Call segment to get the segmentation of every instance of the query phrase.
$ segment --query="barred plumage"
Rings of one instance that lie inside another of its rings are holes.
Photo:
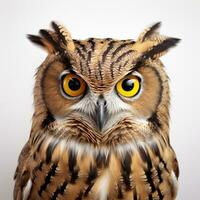
[[[37,72],[34,93],[34,101],[35,111],[33,117],[32,127],[29,140],[23,149],[19,158],[19,163],[15,175],[15,181],[14,199],[52,199],[65,199],[70,200],[87,199],[112,200],[116,199],[153,200],[172,200],[176,198],[177,188],[177,180],[179,175],[177,159],[169,141],[169,92],[168,79],[163,66],[159,58],[171,47],[175,45],[180,40],[163,36],[158,33],[159,22],[144,31],[136,41],[130,40],[119,40],[108,38],[104,39],[92,38],[81,40],[72,39],[70,34],[64,27],[52,22],[53,31],[44,30],[40,31],[41,36],[28,35],[31,41],[45,48],[49,55]]]

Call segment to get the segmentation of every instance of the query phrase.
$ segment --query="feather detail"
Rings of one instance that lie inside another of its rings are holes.
[[[60,41],[60,45],[61,43],[64,47],[65,49],[66,47],[66,51],[70,53],[70,52],[73,53],[75,49],[75,46],[70,33],[64,26],[60,25],[59,25],[55,22],[53,22],[51,23],[53,28],[57,34]]]
[[[160,35],[157,31],[161,24],[162,23],[157,23],[155,24],[141,33],[137,40],[135,44],[133,44],[133,49],[140,54],[140,58],[139,60],[140,62],[150,58],[151,59],[157,59],[166,53],[167,53],[168,50],[176,45],[180,40],[181,39],[168,37],[166,36]]]

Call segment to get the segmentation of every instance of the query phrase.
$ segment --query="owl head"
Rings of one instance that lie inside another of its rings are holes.
[[[179,39],[164,36],[159,34],[158,29],[161,23],[157,23],[148,28],[140,34],[137,40],[120,40],[109,38],[102,39],[96,38],[91,38],[84,40],[80,40],[72,39],[71,35],[67,29],[52,21],[52,30],[40,30],[40,36],[28,35],[30,40],[45,49],[48,53],[47,58],[39,68],[36,75],[36,81],[34,93],[35,111],[33,125],[41,128],[52,127],[57,127],[57,131],[66,129],[72,135],[77,138],[85,138],[93,140],[97,140],[98,137],[112,135],[111,140],[119,140],[121,132],[129,127],[136,132],[143,130],[164,129],[168,126],[168,114],[169,96],[168,79],[163,66],[159,58],[179,42]],[[125,139],[128,140],[127,134]],[[118,129],[118,134],[115,133]]]

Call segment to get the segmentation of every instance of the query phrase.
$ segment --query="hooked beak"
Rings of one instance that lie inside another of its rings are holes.
[[[107,116],[107,114],[106,101],[102,95],[100,95],[97,102],[96,115],[96,119],[97,127],[98,127],[101,132],[102,130],[102,129],[105,123]]]

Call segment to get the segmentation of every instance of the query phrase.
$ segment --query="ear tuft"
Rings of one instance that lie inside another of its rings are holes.
[[[54,53],[58,50],[52,45],[57,43],[55,41],[53,42],[54,41],[49,42],[51,41],[45,37],[44,37],[43,33],[42,35],[40,31],[41,36],[31,35],[32,34],[27,34],[27,38],[32,42],[40,47],[41,47],[46,50],[50,55],[50,53]]]
[[[44,44],[41,37],[35,35],[27,34],[27,38],[32,42],[42,47],[44,47]]]
[[[168,37],[161,35],[158,31],[159,26],[160,28],[161,22],[158,22],[145,30],[141,33],[136,42],[133,46],[133,49],[140,54],[141,59],[146,59],[150,58],[153,59],[157,59],[166,53],[172,47],[176,46],[176,45],[180,40],[181,39]]]
[[[44,48],[48,53],[52,53],[59,52],[63,54],[69,54],[74,52],[75,47],[72,37],[71,39],[71,35],[64,26],[58,24],[54,22],[51,23],[53,30],[48,30],[42,29],[39,31],[40,35],[40,36],[31,35],[27,35],[27,38],[32,42]]]
[[[73,40],[69,31],[63,26],[53,21],[51,23],[52,28],[54,29],[57,34],[58,38],[60,42],[60,45],[66,50],[67,50],[68,53],[72,53],[74,51],[75,47]]]
[[[28,34],[27,33],[27,38],[32,42],[40,47],[44,49],[50,54],[50,53],[54,53],[56,52],[55,49],[49,41],[42,37],[34,35]]]
[[[146,59],[150,58],[153,59],[157,58],[161,56],[166,53],[169,49],[177,45],[180,40],[181,39],[175,38],[167,38],[167,39],[157,45],[152,47],[149,51],[145,52],[146,53],[142,56]]]
[[[52,28],[54,29],[58,36],[60,41],[64,42],[62,43],[66,45],[66,41],[62,30],[61,26],[56,23],[57,22],[52,21],[51,24]]]
[[[43,29],[42,28],[39,32],[42,37],[49,43],[54,50],[54,51],[58,51],[62,52],[63,50],[60,46],[58,41],[57,40],[54,35],[56,35],[51,31]]]
[[[140,35],[138,39],[138,41],[143,42],[149,38],[151,36],[156,33],[159,28],[160,28],[161,24],[161,22],[158,22],[154,24],[148,28],[143,31]]]

